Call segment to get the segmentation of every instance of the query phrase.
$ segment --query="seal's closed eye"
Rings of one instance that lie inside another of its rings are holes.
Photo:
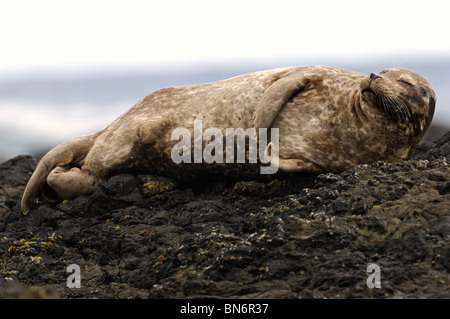
[[[399,80],[400,83],[401,81],[401,83],[406,85],[410,87],[413,87],[413,85],[409,82],[405,80],[401,80],[403,79]]]

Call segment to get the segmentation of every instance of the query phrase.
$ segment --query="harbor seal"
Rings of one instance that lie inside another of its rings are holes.
[[[276,128],[279,133],[278,149],[272,149],[274,144],[269,143],[265,152],[278,152],[278,171],[286,173],[312,172],[317,173],[330,172],[339,173],[358,164],[409,159],[432,120],[436,99],[434,90],[430,82],[415,72],[402,68],[394,68],[367,75],[329,66],[299,66],[282,68],[246,74],[217,82],[161,89],[145,97],[111,124],[94,134],[74,138],[55,147],[40,160],[25,189],[21,204],[22,210],[26,214],[46,183],[63,199],[72,199],[79,195],[93,193],[98,187],[100,182],[117,172],[157,173],[174,177],[194,178],[201,173],[231,175],[238,177],[257,172],[253,164],[199,164],[175,163],[171,158],[174,145],[178,142],[170,135],[176,128],[183,127],[193,133],[195,121],[202,121],[203,128]]]

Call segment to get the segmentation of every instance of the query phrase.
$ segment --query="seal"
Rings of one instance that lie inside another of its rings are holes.
[[[176,163],[171,159],[172,150],[177,141],[172,139],[171,133],[177,128],[184,127],[193,133],[195,121],[202,121],[203,128],[212,127],[222,130],[229,128],[279,128],[279,145],[277,150],[272,142],[267,146],[266,152],[278,152],[278,168],[281,173],[317,173],[330,172],[339,173],[356,165],[384,161],[390,162],[410,158],[423,135],[430,125],[434,112],[436,95],[430,82],[415,72],[402,68],[394,68],[367,75],[329,66],[301,66],[276,69],[246,74],[217,82],[161,89],[145,97],[111,124],[96,133],[72,139],[55,147],[40,160],[25,189],[21,205],[24,214],[28,213],[32,205],[47,183],[62,199],[72,199],[79,195],[92,193],[99,187],[99,183],[115,173],[122,172],[156,173],[171,177],[192,179],[204,174],[232,175],[236,177],[254,176],[258,171],[254,164],[238,164]]]

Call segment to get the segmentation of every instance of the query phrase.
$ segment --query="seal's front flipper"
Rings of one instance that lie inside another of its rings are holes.
[[[279,159],[279,169],[281,172],[288,173],[308,172],[315,173],[323,173],[326,171],[314,163],[298,159]]]
[[[309,82],[307,78],[298,74],[291,74],[276,80],[272,85],[267,88],[257,106],[255,112],[253,119],[254,127],[257,128],[270,128],[276,117],[286,103],[293,97],[305,89]]]

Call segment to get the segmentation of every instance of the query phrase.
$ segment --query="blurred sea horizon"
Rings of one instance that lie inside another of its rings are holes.
[[[411,69],[427,78],[434,86],[437,96],[436,110],[432,125],[440,133],[450,129],[450,59],[443,57],[434,59],[383,59],[371,61],[330,61],[326,63],[315,61],[299,61],[294,59],[280,62],[249,61],[244,63],[206,64],[199,64],[188,66],[138,66],[128,67],[110,66],[77,68],[6,71],[0,72],[0,163],[19,155],[30,155],[39,157],[57,145],[73,137],[93,133],[108,125],[142,98],[158,89],[167,87],[212,82],[251,72],[296,65],[327,64],[367,74],[391,67],[403,67]]]

